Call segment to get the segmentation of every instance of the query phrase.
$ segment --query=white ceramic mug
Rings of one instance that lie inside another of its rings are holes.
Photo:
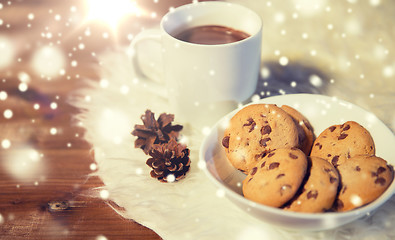
[[[186,123],[188,122],[197,126],[203,126],[210,125],[220,117],[235,108],[237,104],[248,99],[255,91],[259,73],[261,56],[262,22],[259,16],[252,10],[237,4],[222,2],[198,2],[179,7],[169,12],[162,18],[159,29],[151,29],[143,31],[136,36],[128,49],[139,80],[145,80],[149,87],[159,94],[168,97],[171,106],[177,120]],[[249,37],[236,42],[213,45],[191,43],[179,40],[173,36],[183,30],[202,25],[219,25],[242,31],[250,35]],[[160,46],[162,58],[155,61],[160,64],[153,69],[148,66],[144,66],[137,60],[142,56],[150,58],[148,51],[138,50],[137,45],[148,40],[155,40]]]

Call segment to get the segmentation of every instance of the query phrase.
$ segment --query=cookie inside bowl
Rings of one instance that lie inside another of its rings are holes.
[[[247,175],[230,164],[228,160],[222,144],[222,139],[230,119],[240,108],[225,116],[213,127],[211,132],[206,138],[201,148],[201,160],[205,161],[206,166],[205,170],[209,178],[220,188],[226,191],[226,196],[241,208],[246,211],[246,214],[251,214],[265,222],[278,226],[290,229],[305,230],[317,230],[330,229],[343,225],[361,217],[373,211],[379,207],[392,196],[395,188],[394,181],[380,197],[371,203],[351,211],[341,212],[307,213],[286,211],[280,208],[268,206],[245,198],[242,191],[243,181]],[[259,103],[264,103],[277,104],[278,106],[287,105],[294,107],[309,119],[314,128],[315,134],[318,135],[326,128],[331,125],[339,124],[347,120],[353,120],[359,122],[369,130],[376,142],[376,154],[381,157],[388,160],[389,164],[394,164],[389,151],[395,142],[393,134],[381,121],[365,110],[350,103],[326,96],[308,94],[293,94],[262,99]],[[322,114],[322,108],[326,108],[326,113]]]

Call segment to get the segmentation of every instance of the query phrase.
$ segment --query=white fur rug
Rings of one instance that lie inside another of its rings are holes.
[[[149,176],[150,169],[145,163],[147,156],[139,149],[134,149],[134,137],[130,134],[135,124],[141,124],[140,116],[149,108],[158,115],[163,112],[171,113],[167,100],[153,93],[137,80],[126,56],[126,46],[121,46],[119,50],[105,53],[99,58],[100,62],[97,69],[101,77],[100,82],[86,80],[90,87],[71,94],[70,102],[84,111],[75,117],[86,130],[85,139],[93,145],[97,169],[93,174],[99,176],[106,185],[100,189],[93,189],[92,193],[119,205],[113,209],[126,218],[131,219],[152,229],[165,240],[188,239],[293,239],[337,239],[342,240],[395,239],[395,201],[394,197],[374,214],[342,227],[322,232],[291,232],[269,226],[241,211],[223,196],[223,192],[215,188],[198,166],[198,152],[205,130],[195,129],[192,124],[176,122],[184,125],[183,139],[191,150],[191,168],[185,179],[174,183],[161,183]],[[395,127],[395,44],[395,28],[391,25],[395,19],[395,3],[388,0],[363,0],[334,1],[321,0],[312,2],[307,0],[267,1],[231,1],[241,3],[257,11],[262,17],[264,25],[263,50],[262,54],[263,64],[260,83],[252,99],[288,93],[307,92],[335,95],[365,108],[375,114],[394,131]]]

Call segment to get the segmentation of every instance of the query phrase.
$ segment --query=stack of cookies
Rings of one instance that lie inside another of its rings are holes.
[[[247,174],[243,182],[243,193],[246,198],[262,204],[291,211],[304,212],[348,211],[365,205],[375,200],[386,190],[393,180],[393,168],[382,158],[375,156],[375,149],[374,142],[370,134],[364,127],[353,121],[349,121],[341,125],[328,126],[316,139],[313,128],[306,117],[292,107],[284,105],[280,107],[274,104],[253,104],[245,107],[236,113],[231,119],[222,139],[222,143],[229,161],[234,167]]]

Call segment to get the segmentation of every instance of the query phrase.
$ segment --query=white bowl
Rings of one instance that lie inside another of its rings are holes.
[[[361,208],[346,212],[310,213],[300,213],[285,211],[281,209],[267,206],[251,201],[243,197],[242,190],[242,181],[245,177],[245,175],[233,167],[228,161],[221,143],[226,125],[230,118],[241,109],[236,109],[217,122],[206,137],[203,142],[200,149],[200,159],[204,161],[205,165],[204,171],[214,184],[225,191],[225,195],[248,214],[251,214],[265,222],[277,226],[289,229],[305,231],[312,231],[329,229],[337,227],[353,221],[370,213],[378,208],[392,196],[395,190],[395,181],[393,181],[387,190],[375,201]],[[276,104],[279,106],[286,104],[295,108],[308,118],[314,129],[316,136],[329,126],[336,124],[341,124],[349,120],[356,121],[367,129],[371,134],[375,142],[376,148],[376,156],[382,157],[390,164],[395,166],[395,160],[393,150],[395,146],[395,137],[391,130],[384,124],[373,114],[351,103],[331,97],[312,94],[292,94],[266,98],[251,104],[260,103],[265,103]]]

